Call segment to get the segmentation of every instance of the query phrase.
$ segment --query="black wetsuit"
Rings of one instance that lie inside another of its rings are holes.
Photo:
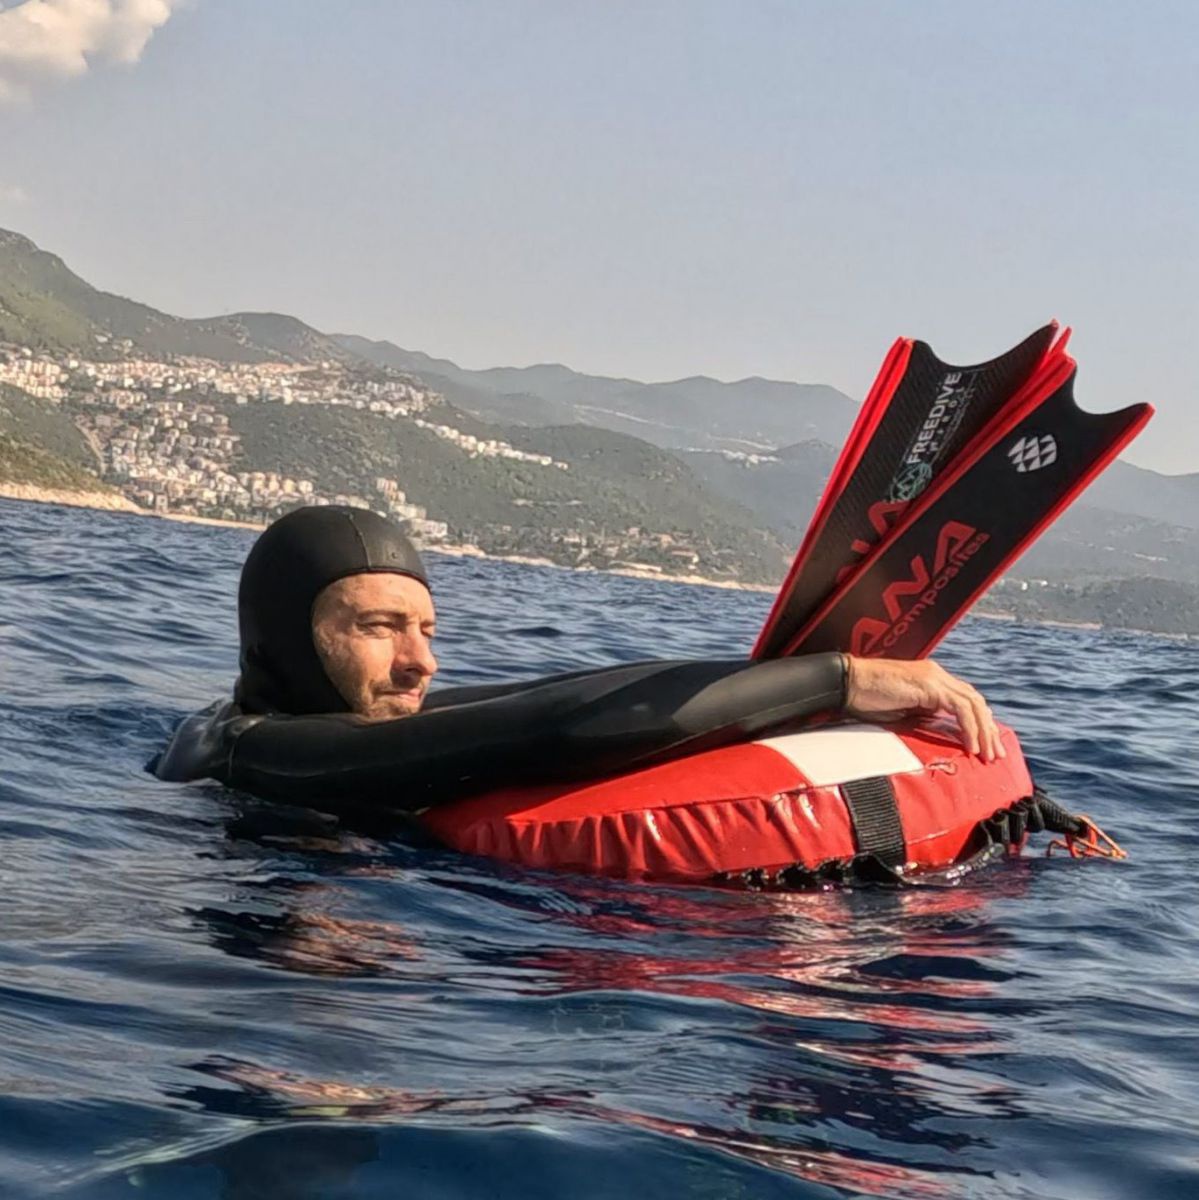
[[[257,795],[335,811],[375,806],[409,811],[508,785],[601,776],[755,737],[772,728],[843,707],[846,669],[841,654],[825,654],[776,661],[652,662],[556,676],[528,683],[447,689],[430,695],[421,714],[372,723],[347,714],[269,715],[247,713],[236,701],[219,704],[184,721],[156,766],[160,779],[176,781],[211,778]]]
[[[232,699],[185,720],[154,767],[159,777],[172,782],[211,778],[260,796],[337,811],[379,807],[410,811],[508,785],[598,777],[749,738],[775,727],[844,706],[847,666],[839,653],[773,661],[653,662],[573,673],[525,683],[449,689],[432,694],[418,715],[370,723],[354,716],[325,674],[312,641],[311,612],[320,590],[342,577],[388,571],[427,581],[420,555],[394,524],[366,510],[328,506],[299,509],[280,519],[258,538],[243,567],[238,598],[242,669]]]

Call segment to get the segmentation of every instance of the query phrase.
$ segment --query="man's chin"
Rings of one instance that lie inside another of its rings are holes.
[[[377,721],[388,720],[415,715],[419,712],[423,704],[424,692],[417,694],[387,694],[376,697],[369,711],[365,714],[367,719]]]

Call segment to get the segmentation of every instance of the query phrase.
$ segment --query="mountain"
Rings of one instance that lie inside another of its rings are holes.
[[[387,367],[418,378],[462,409],[490,423],[540,425],[584,424],[628,433],[663,448],[716,448],[755,450],[810,438],[839,442],[851,424],[856,406],[833,388],[751,378],[728,384],[704,376],[653,385],[627,379],[585,375],[558,364],[470,371],[446,360],[349,335],[328,336],[293,317],[275,313],[237,313],[202,319],[180,318],[97,288],[73,273],[58,256],[42,250],[19,233],[0,230],[0,340],[40,350],[66,352],[94,358],[138,354],[157,359],[185,356],[244,363],[330,361]]]
[[[1010,573],[1025,579],[1042,579],[1059,583],[1073,583],[1101,579],[1134,579],[1149,576],[1176,582],[1199,584],[1199,530],[1175,523],[1161,522],[1098,507],[1091,503],[1079,503],[1067,512],[1023,554]],[[1093,500],[1095,489],[1087,493],[1087,500]]]
[[[779,534],[788,544],[798,545],[838,455],[833,446],[822,441],[807,441],[779,449],[763,460],[709,451],[684,451],[679,455],[707,485],[719,494],[754,512],[764,524]]]
[[[355,354],[364,361],[414,377],[461,409],[487,422],[544,425],[576,423],[576,415],[569,406],[531,394],[518,392],[501,393],[492,390],[483,382],[471,382],[472,372],[459,368],[448,360],[433,358],[421,352],[404,350],[387,342],[374,342],[358,336],[338,334],[331,337],[344,351]]]
[[[322,361],[353,363],[358,360],[333,340],[296,318],[284,314],[243,312],[230,314],[203,322],[182,322],[187,325],[200,324],[236,341],[250,352],[266,360],[303,363]]]
[[[437,411],[437,420],[474,435],[504,439],[516,449],[568,464],[568,469],[505,457],[469,457],[430,428],[397,421],[367,411],[321,406],[241,405],[226,401],[220,405],[239,441],[239,456],[232,469],[262,471],[311,480],[322,494],[374,495],[378,477],[398,479],[408,499],[449,525],[455,539],[473,542],[489,552],[531,554],[576,564],[609,565],[600,547],[619,541],[628,556],[677,574],[700,569],[712,576],[764,583],[779,579],[785,562],[785,548],[773,534],[762,530],[753,514],[710,493],[679,459],[635,438],[586,426],[495,428],[474,424],[447,405]]]
[[[1022,620],[1059,622],[1199,637],[1199,587],[1151,576],[1131,579],[1099,580],[1076,585],[1068,584],[1041,586],[1018,590],[1007,587],[994,588],[980,603],[980,612],[1013,616]]]
[[[70,271],[58,256],[39,249],[33,242],[19,234],[0,229],[0,340],[43,350],[72,352],[92,357],[108,357],[134,349],[152,357],[193,356],[232,362],[296,361],[320,358],[343,360],[348,355],[339,345],[292,317],[275,314],[237,314],[207,319],[181,319],[111,293],[100,291]]]
[[[1032,546],[1011,569],[1018,576],[1062,582],[1104,577],[1133,578],[1150,574],[1170,580],[1199,584],[1199,505],[1188,498],[1199,476],[1165,476],[1118,462],[1107,472],[1117,478],[1107,487],[1107,473]],[[807,442],[777,450],[773,455],[755,459],[710,452],[692,452],[681,455],[694,472],[715,492],[751,511],[789,546],[798,546],[837,456],[831,445]]]
[[[350,335],[331,335],[339,345],[366,360],[413,375],[464,408],[487,420],[539,424],[587,424],[633,435],[665,449],[719,449],[758,452],[802,440],[818,440],[840,444],[852,423],[857,407],[847,396],[828,386],[773,381],[755,377],[727,383],[701,376],[661,383],[582,374],[558,363],[521,368],[463,369],[447,359],[437,359],[384,342],[376,342]]]
[[[1149,520],[1199,529],[1199,473],[1170,476],[1118,460],[1098,479],[1088,493],[1088,501],[1102,508],[1145,518]]]
[[[664,383],[583,374],[561,364],[476,371],[415,351],[350,335],[327,335],[284,313],[240,313],[200,320],[178,318],[95,288],[20,234],[0,230],[0,342],[16,343],[66,362],[72,356],[100,359],[195,357],[242,363],[331,363],[336,370],[308,374],[359,397],[354,408],[307,404],[237,407],[228,417],[242,437],[241,471],[276,470],[313,479],[323,487],[372,495],[373,476],[395,478],[414,502],[488,548],[524,553],[534,546],[579,547],[578,556],[643,554],[665,566],[690,553],[671,539],[694,533],[706,570],[758,579],[778,577],[784,554],[797,544],[855,412],[852,402],[831,388],[750,378],[729,384],[701,376]],[[1023,576],[1073,586],[1103,577],[1132,578],[1148,573],[1179,584],[1199,582],[1199,474],[1172,477],[1117,462],[1014,569]],[[70,470],[95,470],[98,426],[84,438],[68,413],[10,390],[0,393],[0,428],[10,474],[23,446]],[[396,386],[397,372],[441,394],[426,415],[462,435],[495,441],[570,464],[564,473],[512,457],[468,453],[417,422],[387,422],[367,410],[378,386]],[[74,414],[86,425],[95,409]]]

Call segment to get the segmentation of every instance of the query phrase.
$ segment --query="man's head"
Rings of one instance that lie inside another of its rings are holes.
[[[368,719],[379,720],[410,715],[418,711],[437,665],[430,646],[436,620],[431,596],[424,584],[414,578],[392,573],[372,573],[347,576],[323,588],[312,610],[312,638],[326,674],[352,711]]]
[[[239,593],[241,671],[235,695],[246,712],[303,714],[350,711],[375,720],[417,712],[437,665],[430,650],[434,612],[423,565],[414,546],[393,522],[366,510],[335,506],[300,508],[275,522],[258,538],[243,568]]]

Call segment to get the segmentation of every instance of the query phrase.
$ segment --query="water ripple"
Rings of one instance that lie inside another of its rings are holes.
[[[106,1200],[122,1197],[577,1196],[1016,1198],[1135,1197],[1162,1200],[1199,1195],[1199,984],[1195,976],[1199,681],[1193,646],[1161,639],[969,621],[946,642],[943,661],[975,680],[1022,734],[1039,778],[1070,806],[1092,810],[1135,854],[1120,868],[1025,857],[938,891],[767,895],[637,885],[505,868],[401,837],[366,836],[308,812],[267,807],[215,786],[165,787],[141,769],[182,715],[228,690],[237,666],[233,596],[248,533],[0,502],[0,833],[4,918],[0,943],[0,1194]],[[443,630],[438,649],[447,682],[483,681],[648,657],[744,654],[768,606],[762,596],[431,555]]]

